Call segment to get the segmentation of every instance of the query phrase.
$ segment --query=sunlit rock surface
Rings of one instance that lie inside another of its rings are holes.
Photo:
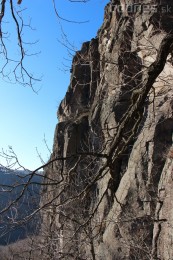
[[[173,259],[173,207],[172,203],[173,189],[173,154],[172,150],[173,118],[173,79],[172,52],[168,57],[163,70],[153,85],[143,105],[143,113],[137,131],[132,132],[133,137],[111,168],[107,167],[101,172],[101,178],[95,181],[89,190],[85,190],[86,186],[91,183],[92,178],[104,164],[106,159],[88,154],[107,154],[113,139],[117,134],[119,125],[123,117],[129,110],[132,100],[144,81],[146,72],[151,63],[155,61],[162,39],[173,27],[173,9],[171,1],[137,1],[137,7],[132,0],[112,0],[105,8],[104,22],[95,39],[83,44],[81,50],[77,52],[73,59],[70,84],[65,97],[61,103],[58,112],[59,123],[57,125],[55,132],[53,152],[50,161],[60,156],[68,159],[57,161],[47,167],[45,175],[57,182],[57,185],[45,187],[45,195],[42,202],[51,201],[51,207],[45,209],[43,216],[44,231],[47,235],[47,258],[58,259],[97,259],[109,260],[144,259],[160,259],[164,260]],[[129,120],[129,132],[134,128]],[[119,137],[125,139],[127,133]],[[68,200],[69,197],[74,199]]]

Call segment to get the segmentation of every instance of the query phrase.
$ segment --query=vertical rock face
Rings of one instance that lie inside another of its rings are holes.
[[[74,55],[71,71],[71,81],[65,97],[61,103],[58,112],[59,122],[55,130],[54,145],[50,163],[45,172],[47,186],[46,186],[42,204],[47,203],[43,216],[43,233],[46,238],[46,259],[105,259],[109,260],[132,259],[160,259],[164,260],[173,259],[173,207],[172,203],[173,189],[173,152],[172,148],[173,120],[173,72],[172,61],[173,39],[173,7],[171,1],[154,1],[112,0],[105,8],[104,22],[98,33],[96,38],[83,44],[81,50]]]

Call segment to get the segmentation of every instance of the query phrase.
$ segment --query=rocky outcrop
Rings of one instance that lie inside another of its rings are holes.
[[[81,50],[77,52],[73,59],[70,84],[65,97],[61,103],[58,112],[59,120],[55,132],[53,152],[45,174],[48,179],[43,198],[43,229],[46,239],[45,259],[105,259],[109,260],[132,259],[160,259],[164,260],[173,259],[173,232],[172,189],[173,181],[172,177],[173,157],[172,147],[173,119],[173,91],[172,87],[173,79],[172,55],[173,41],[173,8],[170,1],[141,1],[113,0],[106,6],[104,21],[95,39],[83,44]]]

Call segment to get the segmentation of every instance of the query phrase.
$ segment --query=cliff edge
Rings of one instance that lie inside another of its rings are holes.
[[[46,238],[45,259],[97,259],[101,260],[156,259],[168,260],[173,258],[173,177],[172,173],[173,165],[173,149],[172,145],[173,123],[173,56],[173,6],[170,0],[153,1],[113,0],[105,8],[104,22],[96,37],[89,42],[83,43],[81,50],[77,52],[73,59],[70,84],[66,94],[58,109],[58,123],[55,131],[53,152],[51,156],[49,165],[45,171],[46,181],[42,202],[44,206],[43,217],[43,232]]]

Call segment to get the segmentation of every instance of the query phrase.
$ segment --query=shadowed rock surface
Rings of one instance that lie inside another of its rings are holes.
[[[48,166],[45,172],[46,176],[56,181],[56,185],[47,186],[42,201],[43,206],[46,200],[50,204],[43,212],[43,233],[48,234],[46,240],[45,259],[101,259],[105,260],[152,259],[160,259],[164,260],[173,259],[173,179],[172,175],[173,161],[172,137],[173,131],[173,69],[172,65],[173,27],[173,7],[171,1],[141,1],[113,0],[106,6],[103,25],[99,30],[96,38],[83,44],[81,50],[77,52],[73,59],[70,84],[65,97],[61,103],[58,112],[58,123],[55,132],[53,152],[50,160],[56,160]],[[59,161],[58,157],[65,158]]]

